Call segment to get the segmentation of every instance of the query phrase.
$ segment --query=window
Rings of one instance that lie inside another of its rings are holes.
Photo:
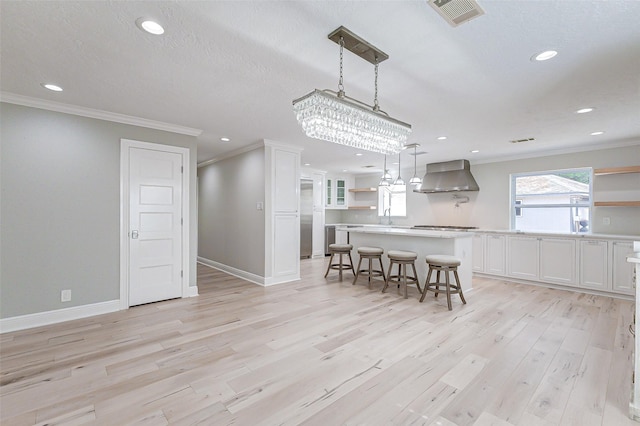
[[[525,231],[564,232],[586,232],[590,231],[592,168],[587,168],[516,174],[511,174],[511,229]]]
[[[399,217],[406,217],[406,185],[391,185],[389,186],[380,186],[378,189],[378,215],[390,217],[392,216]]]

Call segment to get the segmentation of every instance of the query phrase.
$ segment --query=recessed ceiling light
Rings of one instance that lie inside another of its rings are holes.
[[[312,164],[308,163],[304,163],[305,166],[309,166]]]
[[[41,86],[51,91],[60,92],[64,90],[59,86],[52,84],[46,83],[42,83]]]
[[[347,172],[348,170],[347,169],[343,169],[342,172]]]
[[[144,18],[139,18],[135,21],[137,26],[144,31],[154,35],[160,35],[164,33],[164,28],[158,23],[152,20]]]
[[[549,50],[537,54],[531,57],[531,60],[540,61],[545,61],[550,59],[556,56],[558,52],[553,50]]]
[[[576,113],[581,114],[591,112],[595,109],[591,107],[586,107],[588,108],[583,108],[575,111]]]
[[[226,137],[222,137],[220,140],[224,142],[229,142],[230,140],[230,139]]]
[[[469,152],[473,153],[477,153],[481,151],[477,150],[472,150]]]
[[[594,136],[601,135],[605,133],[604,131],[595,131],[597,132],[592,132],[591,135]]]
[[[448,138],[445,136],[441,136],[436,139],[438,140],[445,140]]]
[[[354,155],[358,156],[362,156],[364,154],[360,153],[357,153]]]

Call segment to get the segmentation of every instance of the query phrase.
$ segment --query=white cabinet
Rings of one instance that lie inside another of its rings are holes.
[[[344,176],[326,176],[325,208],[330,209],[347,209],[349,204],[348,194],[348,190],[350,186],[351,178]]]
[[[539,274],[540,280],[570,286],[577,286],[577,275],[576,240],[572,238],[540,238],[540,257]]]
[[[300,148],[293,147],[265,140],[265,213],[266,217],[265,232],[265,286],[299,279],[300,243],[299,187],[300,177],[299,165],[300,161]]]
[[[581,240],[579,248],[579,272],[580,279],[579,283],[580,287],[590,288],[605,291],[610,289],[608,271],[608,242],[601,240]]]
[[[626,257],[633,253],[633,243],[625,241],[613,241],[611,245],[612,249],[612,287],[614,292],[628,294],[634,294],[635,292],[633,285],[634,278],[633,277],[634,272],[633,263],[627,262]]]
[[[569,239],[540,237],[521,235],[509,235],[507,239],[507,260],[508,268],[507,272],[510,277],[530,280],[547,282],[573,286],[577,286],[576,239]]]
[[[500,275],[505,275],[505,256],[506,252],[505,247],[505,235],[491,235],[486,235],[486,243],[485,272],[489,274]]]
[[[340,230],[336,229],[335,234],[335,243],[338,244],[347,244],[348,242],[348,232],[345,230]]]
[[[475,272],[484,272],[485,255],[484,257],[485,247],[486,235],[482,234],[474,234],[472,241],[472,270]]]
[[[539,275],[538,269],[539,263],[539,238],[527,236],[508,236],[508,275],[517,278],[537,280]]]

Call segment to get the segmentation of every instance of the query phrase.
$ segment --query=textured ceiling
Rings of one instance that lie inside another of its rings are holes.
[[[458,27],[451,28],[425,1],[178,1],[174,2],[0,1],[1,91],[202,129],[198,147],[199,163],[265,139],[303,146],[302,160],[317,169],[363,173],[367,164],[381,168],[382,156],[370,152],[356,158],[356,150],[305,137],[295,119],[290,102],[315,88],[337,90],[339,48],[326,36],[342,24],[391,56],[380,65],[379,98],[381,109],[414,127],[409,143],[421,143],[419,163],[467,158],[473,162],[640,143],[640,1],[510,1],[478,0],[486,14]],[[346,51],[344,63],[345,88],[348,96],[373,104],[373,65]],[[138,17],[153,17],[165,26],[165,35],[153,36],[140,31],[134,23]],[[529,57],[548,48],[559,51],[557,58],[544,62],[532,62]],[[47,92],[39,84],[50,81],[66,89],[60,93]],[[597,108],[593,113],[577,115],[574,110],[588,106]],[[534,141],[512,145],[508,140],[535,137]],[[593,131],[605,131],[602,136],[590,136]],[[230,137],[232,142],[220,142],[220,137]],[[442,135],[449,137],[444,142],[435,139]],[[408,155],[403,164],[414,162]]]

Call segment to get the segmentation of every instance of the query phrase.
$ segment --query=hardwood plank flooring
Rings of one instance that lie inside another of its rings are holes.
[[[628,416],[634,341],[627,328],[633,319],[633,302],[484,278],[474,278],[474,290],[466,293],[466,306],[454,295],[452,312],[447,309],[446,298],[429,296],[420,304],[417,289],[410,287],[407,301],[396,290],[381,294],[382,282],[375,280],[370,291],[365,284],[352,285],[348,272],[341,283],[334,272],[323,279],[327,259],[302,260],[301,281],[264,288],[198,264],[199,297],[143,305],[125,311],[0,335],[0,424],[5,425],[118,425],[133,424],[166,425],[456,425],[593,425],[613,426],[636,425]]]

